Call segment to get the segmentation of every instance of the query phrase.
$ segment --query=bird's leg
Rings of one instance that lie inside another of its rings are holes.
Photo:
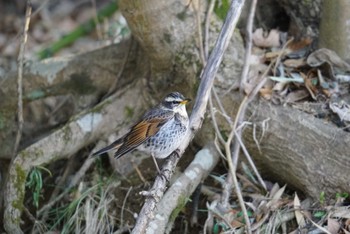
[[[155,164],[157,170],[160,175],[161,173],[161,171],[160,170],[157,162],[156,159],[152,153],[151,155]]]

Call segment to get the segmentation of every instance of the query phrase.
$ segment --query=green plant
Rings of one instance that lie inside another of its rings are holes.
[[[33,200],[33,204],[37,209],[39,206],[39,200],[41,195],[40,193],[43,187],[42,174],[41,170],[46,171],[51,177],[52,175],[51,173],[47,168],[39,166],[38,167],[34,167],[32,171],[30,173],[28,177],[28,180],[26,184],[27,187],[32,190],[33,196],[32,194]]]
[[[322,191],[320,194],[319,199],[320,204],[323,205],[325,202],[325,192]]]
[[[336,193],[336,197],[337,199],[340,198],[345,198],[343,199],[349,198],[349,193],[344,192],[342,193]]]

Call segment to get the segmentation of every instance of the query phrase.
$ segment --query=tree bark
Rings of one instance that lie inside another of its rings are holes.
[[[140,0],[122,0],[118,2],[123,15],[127,20],[133,35],[144,49],[148,57],[151,70],[152,79],[150,83],[155,92],[158,90],[175,84],[186,83],[192,86],[196,79],[192,70],[186,71],[190,67],[185,67],[180,61],[187,58],[194,62],[196,59],[190,58],[194,56],[198,58],[198,54],[193,54],[193,49],[198,48],[200,42],[197,40],[198,30],[196,23],[196,14],[202,14],[206,4],[203,0],[200,4],[196,1],[170,0],[150,0],[146,1]],[[187,85],[180,85],[182,90],[186,90]],[[185,50],[184,47],[189,47],[189,50]],[[186,92],[191,92],[188,88]]]
[[[326,196],[331,196],[338,192],[350,191],[350,184],[347,176],[350,165],[349,150],[350,134],[337,127],[323,119],[316,118],[311,115],[288,106],[282,106],[274,105],[265,100],[261,99],[252,103],[249,107],[246,119],[255,125],[246,125],[244,132],[244,142],[264,178],[286,184],[290,187],[301,191],[317,200],[321,192],[325,192]],[[241,100],[238,93],[232,93],[222,98],[223,104],[227,110],[231,110],[230,114],[234,116]],[[259,142],[260,150],[258,147],[254,137]],[[263,121],[266,121],[265,126],[263,126]]]

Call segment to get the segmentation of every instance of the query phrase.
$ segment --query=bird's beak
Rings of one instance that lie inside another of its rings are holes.
[[[188,104],[187,103],[191,101],[191,99],[184,99],[184,100],[179,103],[184,105]]]

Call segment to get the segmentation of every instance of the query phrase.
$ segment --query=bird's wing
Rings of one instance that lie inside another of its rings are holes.
[[[93,152],[93,156],[97,156],[112,150],[117,150],[123,143],[122,138],[119,139],[115,141],[111,144],[106,147],[103,148],[94,153]]]
[[[174,112],[162,110],[155,113],[151,111],[145,114],[141,121],[134,125],[129,132],[125,135],[123,139],[123,143],[120,147],[115,154],[115,157],[118,158],[131,151],[143,143],[148,139],[156,134],[163,125],[168,121],[174,117]]]

